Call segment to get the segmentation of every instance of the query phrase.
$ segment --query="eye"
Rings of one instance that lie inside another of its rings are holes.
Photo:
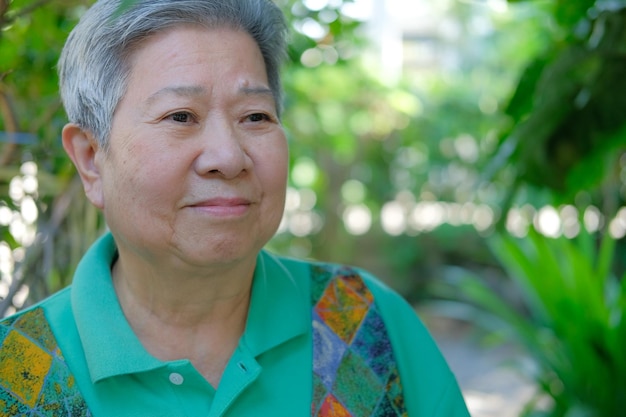
[[[186,124],[191,123],[195,121],[195,116],[189,112],[183,111],[179,111],[166,116],[166,120],[167,119],[171,120],[177,123]]]
[[[247,121],[253,122],[272,121],[272,117],[264,113],[254,113],[247,116],[246,117]]]

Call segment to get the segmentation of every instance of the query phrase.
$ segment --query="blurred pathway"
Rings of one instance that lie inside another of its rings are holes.
[[[472,417],[518,417],[523,407],[535,392],[534,386],[523,378],[511,365],[512,360],[530,365],[530,361],[524,358],[516,347],[510,345],[491,348],[481,347],[470,326],[448,319],[432,317],[420,311],[420,316],[426,323],[456,376],[459,382]]]

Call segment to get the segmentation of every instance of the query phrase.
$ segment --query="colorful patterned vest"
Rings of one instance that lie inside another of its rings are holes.
[[[382,417],[407,416],[398,371],[384,323],[369,291],[360,276],[352,269],[318,266],[312,268],[313,342],[313,399],[310,413],[315,417]],[[0,416],[85,417],[92,416],[62,355],[42,309],[38,308],[0,322]]]
[[[312,408],[312,417],[359,417],[363,416],[382,417],[407,416],[400,379],[391,344],[385,325],[371,293],[357,272],[349,268],[324,265],[312,268],[313,339],[314,347],[313,363],[314,385]]]
[[[74,378],[67,365],[41,308],[37,308],[2,322],[0,328],[0,339],[2,343],[0,350],[0,416],[57,417],[92,417],[75,383]]]

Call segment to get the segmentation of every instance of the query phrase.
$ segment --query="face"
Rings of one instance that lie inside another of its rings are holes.
[[[132,67],[127,91],[117,108],[113,117],[109,150],[97,152],[94,161],[100,175],[100,184],[91,200],[100,206],[119,247],[120,255],[157,265],[165,262],[198,267],[252,260],[276,231],[283,213],[287,174],[288,156],[285,136],[277,116],[275,102],[269,86],[262,56],[254,40],[247,33],[228,29],[209,29],[186,25],[155,35],[140,45],[131,58]]]

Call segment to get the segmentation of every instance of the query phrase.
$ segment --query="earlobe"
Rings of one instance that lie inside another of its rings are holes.
[[[69,123],[63,128],[62,135],[62,141],[64,149],[74,164],[81,178],[87,198],[97,207],[101,209],[104,207],[104,200],[101,175],[98,158],[100,152],[104,152],[98,143],[90,132],[84,130],[75,124]]]

